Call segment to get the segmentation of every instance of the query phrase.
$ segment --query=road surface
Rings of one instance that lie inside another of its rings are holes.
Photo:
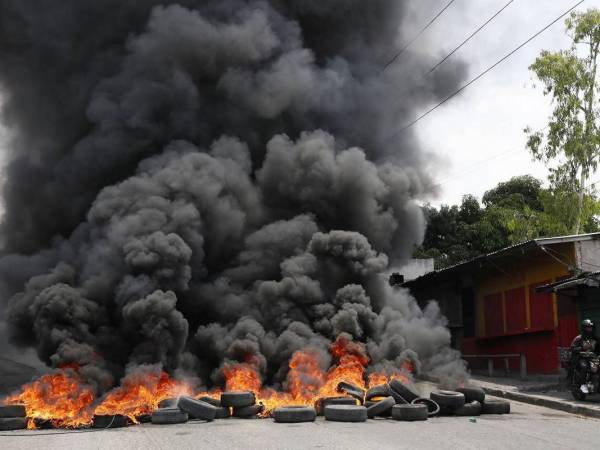
[[[0,449],[62,450],[67,449],[85,450],[97,449],[101,450],[206,449],[214,450],[255,449],[362,449],[492,449],[597,449],[600,445],[600,420],[585,418],[558,411],[512,401],[512,414],[504,416],[479,416],[474,423],[464,417],[442,417],[422,422],[399,422],[388,419],[380,419],[356,424],[328,422],[319,417],[315,423],[291,424],[276,424],[270,419],[256,420],[232,419],[218,420],[210,423],[194,422],[178,425],[157,425],[147,424],[120,429],[81,432],[35,431],[3,432],[0,436]]]

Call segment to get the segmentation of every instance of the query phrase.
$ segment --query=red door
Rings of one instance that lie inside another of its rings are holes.
[[[571,296],[557,294],[558,312],[558,327],[557,331],[558,335],[558,347],[566,347],[570,346],[572,341],[579,333],[575,298]]]
[[[555,328],[554,323],[554,313],[552,292],[536,292],[535,288],[549,283],[553,280],[546,280],[544,281],[530,285],[530,308],[531,328],[534,330],[551,330]]]

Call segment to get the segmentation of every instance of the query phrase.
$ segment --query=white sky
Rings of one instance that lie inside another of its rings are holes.
[[[459,203],[463,195],[471,193],[479,197],[487,190],[515,175],[528,174],[545,179],[548,170],[542,163],[533,163],[525,147],[524,128],[529,125],[536,129],[544,128],[550,109],[550,99],[543,96],[540,86],[534,89],[532,75],[528,68],[542,49],[555,50],[568,47],[569,42],[564,32],[564,21],[561,20],[483,78],[415,125],[424,147],[440,156],[444,162],[438,169],[437,179],[440,184],[440,196],[432,201],[435,205],[442,203]],[[516,0],[454,56],[465,60],[469,65],[469,79],[474,77],[574,4],[576,0]],[[452,49],[500,8],[508,0],[456,0],[442,16],[413,44],[413,51],[421,48],[438,49],[440,57]],[[448,0],[411,0],[420,12],[409,21],[418,29],[446,4]],[[0,167],[6,144],[6,130],[0,129]],[[577,9],[600,8],[600,0],[587,0]],[[599,173],[591,177],[591,182],[600,179]]]
[[[535,129],[544,128],[551,111],[550,98],[544,97],[540,86],[533,88],[534,80],[528,68],[542,49],[555,50],[569,47],[569,39],[564,33],[564,18],[467,89],[415,125],[417,132],[426,148],[441,156],[446,164],[439,169],[437,179],[440,183],[440,197],[431,202],[452,204],[460,202],[462,196],[470,193],[480,197],[487,190],[515,175],[530,174],[545,180],[548,171],[543,164],[533,161],[525,146],[526,139],[523,129],[528,125]],[[576,3],[576,0],[516,0],[452,57],[460,57],[469,63],[469,81]],[[456,0],[423,36],[427,48],[439,48],[442,54],[450,51],[505,4],[508,0]],[[586,0],[577,10],[583,10],[593,7],[600,8],[600,0]],[[436,0],[431,5],[430,18],[445,4],[446,0]],[[600,174],[593,174],[590,181],[600,180]],[[420,23],[426,23],[428,18],[423,17]]]

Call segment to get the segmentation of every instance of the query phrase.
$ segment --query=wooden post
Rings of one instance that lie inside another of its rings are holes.
[[[520,356],[520,375],[521,379],[526,379],[527,377],[527,368],[526,357],[525,353],[521,353]]]
[[[505,374],[507,376],[508,376],[510,372],[509,359],[506,357],[505,359],[504,357]]]
[[[488,358],[488,373],[489,377],[493,377],[493,373],[494,369],[493,359],[492,358]]]

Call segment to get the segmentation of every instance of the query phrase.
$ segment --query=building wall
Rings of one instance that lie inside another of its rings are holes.
[[[529,371],[540,373],[553,373],[559,369],[557,330],[559,322],[556,294],[535,294],[535,287],[569,276],[569,269],[565,263],[575,262],[575,251],[572,242],[553,246],[553,254],[560,255],[556,260],[552,257],[529,259],[526,254],[514,259],[514,264],[499,266],[497,272],[484,274],[473,274],[473,286],[475,295],[476,337],[463,342],[463,353],[490,354],[513,353],[526,353]],[[518,368],[518,360],[513,359],[510,367]]]
[[[591,241],[575,242],[575,251],[577,266],[581,268],[583,271],[594,272],[600,270],[600,240],[593,240]]]
[[[502,271],[498,271],[492,275],[474,276],[474,287],[476,302],[476,310],[477,318],[476,333],[478,337],[489,335],[486,331],[486,319],[485,296],[500,295],[504,317],[497,319],[502,321],[502,329],[505,333],[511,325],[505,320],[511,318],[506,316],[508,306],[510,313],[515,294],[514,290],[524,289],[525,329],[531,328],[531,311],[532,293],[530,288],[539,285],[554,281],[571,275],[566,266],[551,258],[547,258],[543,260],[515,262],[512,266]],[[560,252],[570,256],[573,260],[573,246],[569,243],[556,246]],[[552,293],[552,311],[555,322],[553,326],[557,326],[557,319],[556,296]]]
[[[555,373],[559,370],[558,347],[567,347],[578,333],[580,319],[588,315],[600,324],[600,289],[596,288],[571,292],[562,291],[558,294],[536,293],[534,287],[572,277],[577,266],[589,271],[600,270],[600,239],[550,244],[545,244],[545,252],[534,245],[523,246],[481,261],[475,260],[464,265],[440,271],[417,279],[407,285],[422,307],[430,300],[438,301],[442,312],[448,319],[453,345],[465,355],[526,354],[529,373]],[[472,369],[486,362],[484,358],[467,359]],[[511,369],[518,370],[518,358],[510,359]],[[496,367],[502,370],[504,361],[497,359]]]

